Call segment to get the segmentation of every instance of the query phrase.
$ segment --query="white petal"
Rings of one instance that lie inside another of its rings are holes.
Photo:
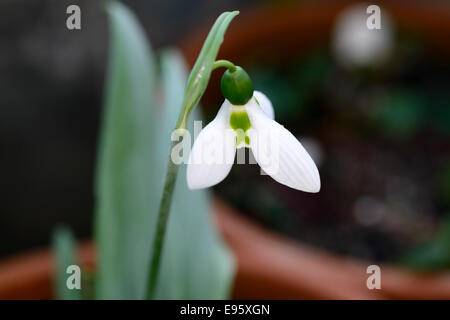
[[[320,178],[318,170],[313,160],[297,139],[286,129],[281,125],[267,117],[261,110],[254,106],[249,106],[247,109],[253,128],[249,130],[250,143],[250,147],[256,160],[262,169],[275,180],[280,183],[295,189],[310,192],[318,192],[320,189]]]
[[[259,105],[263,111],[270,119],[274,120],[274,111],[273,106],[271,102],[267,96],[261,92],[255,90],[254,92],[254,96],[259,104]]]
[[[231,106],[229,102],[225,101],[214,120],[209,123],[200,133],[195,141],[189,157],[187,169],[187,184],[190,189],[196,189],[210,187],[222,181],[228,174],[233,164],[236,151],[236,136],[234,131],[229,127],[229,118],[231,110]]]

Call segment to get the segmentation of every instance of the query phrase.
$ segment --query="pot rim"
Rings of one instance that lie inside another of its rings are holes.
[[[234,254],[237,264],[237,271],[234,283],[233,298],[240,299],[382,299],[450,299],[450,271],[419,273],[386,264],[381,264],[381,290],[368,290],[366,286],[367,275],[365,270],[371,263],[367,261],[341,256],[319,249],[310,247],[265,229],[236,211],[216,196],[213,204],[214,220]],[[54,268],[54,260],[50,249],[40,249],[11,257],[0,262],[0,299],[52,299],[52,275]],[[89,268],[95,268],[95,249],[92,241],[80,241],[78,248],[78,254],[81,266]]]

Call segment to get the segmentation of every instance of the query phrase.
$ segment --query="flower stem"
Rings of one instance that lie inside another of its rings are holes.
[[[173,162],[169,155],[162,196],[159,207],[155,233],[152,245],[152,254],[149,267],[148,282],[147,299],[153,299],[157,284],[161,261],[161,258],[168,218],[169,216],[173,193],[175,186],[179,166]],[[178,119],[176,126],[176,130],[186,130],[188,117],[189,117],[189,110],[183,107]],[[236,66],[232,63],[226,60],[219,60],[214,62],[212,70],[221,67],[226,67],[232,72],[236,71]],[[172,146],[178,142],[172,142]]]
[[[225,12],[219,16],[211,29],[206,39],[188,78],[184,94],[182,105],[175,129],[178,130],[186,131],[189,117],[192,110],[197,104],[205,91],[209,81],[211,72],[216,68],[223,66],[228,68],[232,71],[237,69],[231,62],[224,60],[215,61],[221,43],[226,30],[229,24],[234,17],[239,14],[239,11]],[[154,298],[161,262],[161,257],[170,209],[178,171],[178,165],[173,162],[169,155],[163,191],[158,213],[155,233],[152,245],[152,250],[147,283],[148,284],[146,297],[150,299]],[[178,142],[172,142],[172,147]]]
[[[148,278],[148,284],[147,299],[153,299],[157,283],[160,266],[160,263],[165,233],[171,205],[173,193],[175,186],[179,166],[173,162],[169,155],[162,197],[160,203],[155,233],[153,243],[153,249],[150,264],[150,270]]]
[[[236,66],[231,62],[227,60],[218,60],[214,62],[213,66],[213,70],[218,68],[221,67],[225,67],[229,69],[232,72],[236,71]]]

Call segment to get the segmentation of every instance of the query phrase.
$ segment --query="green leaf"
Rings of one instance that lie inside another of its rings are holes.
[[[174,193],[162,257],[160,276],[156,293],[156,299],[228,299],[232,281],[234,277],[234,263],[231,255],[220,239],[214,227],[211,215],[212,210],[210,198],[210,194],[204,190],[191,191],[187,188],[186,177],[186,165],[181,165]],[[165,136],[169,137],[181,104],[187,75],[187,69],[180,53],[173,50],[162,53],[162,71],[164,94],[164,101],[161,110],[165,111],[160,117],[160,132]],[[157,153],[163,155],[159,162],[164,163],[170,147],[166,142]],[[198,110],[194,110],[192,117],[196,120],[201,120]],[[189,129],[193,140],[192,128]]]
[[[53,282],[54,293],[55,299],[66,300],[81,300],[81,290],[74,289],[69,291],[66,284],[67,279],[70,275],[66,273],[67,267],[71,265],[77,265],[75,242],[72,234],[69,229],[60,226],[53,234],[53,250],[55,265],[55,270]]]
[[[152,147],[154,139],[159,138],[154,130],[157,122],[153,110],[153,57],[143,31],[133,13],[120,3],[113,1],[107,4],[107,11],[110,24],[110,54],[99,146],[96,177],[96,219],[95,223],[98,258],[99,258],[96,283],[96,296],[101,299],[143,299],[145,291],[146,278],[153,227],[151,220],[156,213],[162,185],[162,168],[153,168],[156,156]]]
[[[161,197],[167,158],[170,151],[170,134],[181,108],[186,78],[185,68],[180,59],[163,58],[164,87],[167,91],[165,105],[170,106],[169,112],[157,103],[153,93],[154,83],[154,66],[152,54],[143,32],[134,15],[124,6],[116,2],[110,2],[107,7],[111,33],[111,45],[98,158],[96,177],[96,236],[98,259],[96,286],[96,297],[102,299],[141,299],[145,297],[147,275],[159,204]],[[186,259],[184,250],[192,251],[192,243],[208,242],[208,246],[200,253],[195,253],[190,259],[197,259],[197,254],[210,256],[199,258],[204,267],[185,262],[186,266],[195,270],[184,273],[179,269],[171,282],[177,277],[182,277],[177,283],[191,289],[182,291],[184,296],[199,296],[211,298],[224,296],[228,290],[232,272],[232,263],[216,236],[209,223],[206,207],[189,207],[186,201],[185,219],[191,215],[195,218],[196,226],[186,229],[199,234],[192,237],[182,231],[184,238],[168,237],[168,255],[182,249],[179,259]],[[195,68],[199,75],[188,84],[190,94],[186,95],[190,108],[194,107],[205,90],[219,46],[228,23],[236,13],[221,16],[208,37]],[[197,273],[202,269],[211,284],[205,284]],[[204,284],[204,289],[194,289],[193,278]],[[178,215],[174,213],[174,218],[170,218],[169,224],[178,224]],[[164,297],[175,297],[165,293],[165,289],[161,289]],[[202,206],[203,200],[195,199]]]
[[[186,89],[184,93],[183,105],[184,109],[182,115],[177,124],[177,127],[186,128],[188,116],[200,99],[207,87],[216,57],[221,44],[223,42],[224,36],[229,24],[235,16],[239,14],[239,11],[235,11],[231,12],[223,12],[218,18],[210,31],[187,81]]]

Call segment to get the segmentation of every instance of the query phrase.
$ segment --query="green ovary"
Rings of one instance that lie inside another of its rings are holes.
[[[238,146],[244,143],[247,145],[250,145],[250,138],[246,135],[247,130],[251,128],[251,125],[250,120],[246,111],[244,110],[237,110],[239,111],[234,111],[231,113],[230,120],[230,125],[232,129],[236,131],[237,134],[236,139],[236,145]]]

